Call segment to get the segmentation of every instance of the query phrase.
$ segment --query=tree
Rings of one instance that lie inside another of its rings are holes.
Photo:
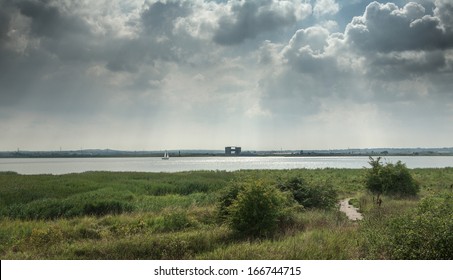
[[[384,185],[382,179],[383,165],[380,163],[381,157],[378,157],[375,161],[373,157],[369,157],[370,161],[368,163],[372,166],[370,167],[372,168],[367,171],[366,180],[366,187],[372,194],[377,196],[379,200],[380,196],[384,191]]]
[[[371,157],[369,163],[372,169],[368,169],[366,176],[366,188],[372,193],[377,196],[378,201],[382,194],[396,196],[412,196],[417,194],[419,190],[419,184],[414,180],[405,164],[399,161],[395,164],[390,163],[382,164],[379,156],[376,160]]]

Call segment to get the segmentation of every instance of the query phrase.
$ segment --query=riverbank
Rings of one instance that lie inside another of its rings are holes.
[[[423,186],[418,198],[400,199],[383,197],[382,207],[378,208],[372,203],[372,197],[364,192],[364,169],[320,169],[226,171],[208,171],[165,173],[125,172],[90,172],[79,174],[55,175],[20,175],[9,172],[0,173],[0,259],[377,259],[387,257],[370,243],[370,234],[379,234],[373,229],[386,221],[412,211],[424,198],[447,194],[453,178],[453,168],[411,170],[414,177]],[[339,198],[356,197],[365,216],[364,221],[353,222],[335,208],[329,210],[305,209],[296,213],[291,227],[270,238],[246,239],[236,236],[227,225],[218,220],[218,209],[219,197],[231,183],[246,180],[258,180],[272,185],[293,177],[300,177],[312,185],[327,183],[335,187]]]

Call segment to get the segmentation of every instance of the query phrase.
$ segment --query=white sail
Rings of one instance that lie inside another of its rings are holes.
[[[164,160],[168,160],[169,158],[169,153],[168,155],[167,151],[165,151],[164,156],[161,158]]]

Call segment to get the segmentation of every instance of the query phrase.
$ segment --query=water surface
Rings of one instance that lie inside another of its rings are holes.
[[[89,171],[126,171],[149,172],[171,172],[201,170],[221,170],[232,171],[244,169],[293,169],[304,168],[308,169],[327,168],[346,168],[350,169],[368,167],[369,158],[365,156],[363,157],[174,157],[169,160],[163,160],[159,157],[143,158],[0,158],[0,171],[13,171],[22,174],[55,174],[78,173]],[[399,160],[405,163],[410,168],[432,168],[453,167],[453,157],[445,156],[416,156],[398,157],[391,156],[383,158],[383,162],[395,162]]]

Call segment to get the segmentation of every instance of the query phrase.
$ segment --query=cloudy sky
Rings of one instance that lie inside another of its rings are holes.
[[[104,148],[132,150],[177,149],[219,149],[231,145],[242,146],[244,150],[276,149],[324,149],[380,147],[453,147],[453,0],[385,1],[339,0],[180,0],[106,0],[102,1],[0,0],[0,150],[46,150],[92,148]]]

